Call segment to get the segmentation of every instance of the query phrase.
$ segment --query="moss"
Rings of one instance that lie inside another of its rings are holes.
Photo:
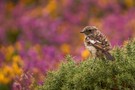
[[[60,67],[57,71],[48,72],[47,78],[46,76],[43,86],[38,86],[38,89],[41,90],[99,90],[101,89],[114,90],[132,89],[132,90],[135,89],[135,39],[130,41],[128,43],[122,47],[118,47],[113,49],[112,53],[116,60],[114,61],[103,60],[97,59],[94,60],[89,58],[86,60],[77,64],[73,61],[76,61],[69,55],[66,57],[67,61],[66,63],[62,63]]]

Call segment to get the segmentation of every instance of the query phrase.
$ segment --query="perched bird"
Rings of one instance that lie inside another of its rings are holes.
[[[87,26],[79,33],[83,33],[85,35],[84,44],[87,49],[91,52],[92,56],[92,57],[97,58],[95,57],[102,58],[104,56],[109,60],[114,60],[114,57],[108,52],[111,50],[111,46],[109,42],[105,36],[98,30],[99,29],[94,26]]]

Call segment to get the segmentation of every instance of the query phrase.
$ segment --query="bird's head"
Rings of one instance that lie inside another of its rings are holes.
[[[98,29],[94,26],[87,26],[79,33],[82,33],[86,35],[93,35]]]

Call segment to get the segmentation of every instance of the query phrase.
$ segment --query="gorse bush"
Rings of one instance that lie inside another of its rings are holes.
[[[62,63],[60,67],[57,71],[48,72],[48,74],[45,80],[43,85],[38,87],[39,90],[102,90],[100,89],[114,90],[133,89],[131,90],[135,89],[135,39],[133,40],[132,40],[127,43],[122,47],[117,47],[113,49],[112,53],[116,60],[114,61],[109,61],[105,59],[104,60],[96,59],[90,59],[90,58],[84,61],[79,63],[79,64],[74,62],[74,58],[68,55],[66,58],[67,62],[66,63]]]

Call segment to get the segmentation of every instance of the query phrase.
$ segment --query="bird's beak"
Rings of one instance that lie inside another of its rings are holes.
[[[79,32],[82,33],[84,33],[84,31]]]

